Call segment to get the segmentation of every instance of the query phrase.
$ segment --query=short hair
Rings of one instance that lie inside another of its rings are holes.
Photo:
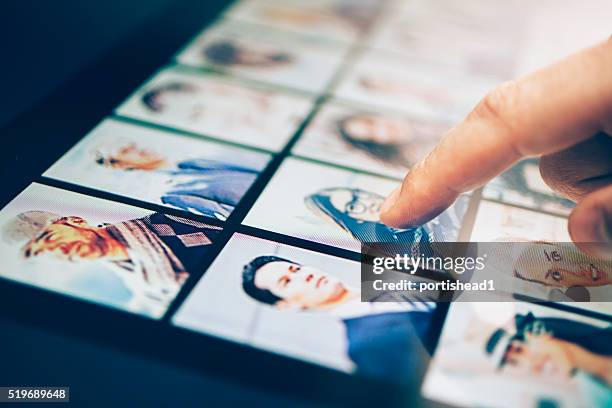
[[[224,65],[230,65],[236,63],[238,55],[240,51],[236,45],[229,41],[220,41],[210,45],[204,50],[204,54],[208,59],[217,64]]]
[[[271,262],[284,262],[295,263],[291,261],[280,257],[268,255],[269,256],[260,256],[255,258],[250,262],[244,266],[242,274],[242,286],[244,291],[252,298],[266,304],[273,305],[282,299],[266,289],[258,288],[255,284],[255,280],[256,272],[262,267]]]

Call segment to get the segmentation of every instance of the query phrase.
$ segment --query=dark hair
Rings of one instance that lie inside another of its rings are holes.
[[[240,51],[238,47],[229,41],[220,41],[210,45],[204,49],[204,54],[208,59],[217,64],[224,65],[230,65],[236,63],[238,55]]]
[[[266,65],[272,63],[284,63],[292,61],[291,55],[280,52],[264,56],[267,58],[266,63],[245,64],[240,58],[242,49],[239,45],[236,45],[230,41],[226,40],[222,40],[211,44],[203,50],[204,56],[214,63],[220,65],[232,65],[236,64],[249,65]]]
[[[364,116],[365,115],[351,115],[341,119],[337,123],[337,130],[343,140],[353,147],[363,151],[374,158],[383,162],[395,165],[407,166],[409,164],[399,144],[384,144],[369,140],[362,140],[354,138],[347,129],[349,122]]]
[[[195,91],[195,87],[191,84],[179,82],[171,82],[166,84],[155,87],[146,92],[141,98],[144,105],[152,111],[157,112],[161,112],[164,107],[158,99],[161,94],[168,92],[177,92],[177,93],[186,91],[191,92]]]
[[[265,265],[272,262],[286,262],[295,263],[286,259],[275,256],[260,256],[255,258],[250,262],[244,266],[242,274],[242,285],[244,292],[254,299],[266,304],[273,305],[277,303],[281,298],[275,295],[270,291],[266,289],[261,289],[256,286],[254,281],[255,281],[256,272]]]

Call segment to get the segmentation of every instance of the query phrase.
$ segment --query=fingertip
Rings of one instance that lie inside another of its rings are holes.
[[[383,215],[387,213],[394,207],[396,202],[399,197],[401,189],[401,185],[400,187],[395,188],[387,198],[386,198],[381,207],[381,219]]]
[[[570,236],[576,245],[584,252],[594,257],[606,259],[612,259],[612,208],[608,208],[608,200],[612,200],[612,187],[596,191],[588,196],[576,206],[570,215],[568,222],[568,227]]]
[[[401,187],[398,187],[388,196],[382,206],[381,205],[380,221],[386,225],[390,227],[397,228],[404,228],[410,220],[402,214],[402,212],[396,209],[398,200],[400,199],[401,191]]]
[[[381,207],[380,219],[382,223],[390,227],[397,228],[405,228],[411,226],[413,220],[411,218],[412,211],[410,209],[410,202],[404,202],[401,197],[403,196],[402,191],[402,186],[395,188],[392,192],[386,199]]]
[[[381,207],[380,221],[389,227],[398,228],[411,228],[419,226],[429,221],[437,216],[453,203],[451,202],[427,199],[424,195],[414,191],[404,185],[391,193]]]

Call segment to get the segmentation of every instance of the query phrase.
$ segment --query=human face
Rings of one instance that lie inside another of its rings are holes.
[[[345,130],[351,138],[359,141],[370,142],[381,144],[396,144],[405,139],[405,135],[408,129],[408,124],[404,122],[378,116],[367,115],[353,117],[345,122]]]
[[[344,213],[351,218],[362,221],[379,222],[380,207],[385,199],[381,196],[361,190],[341,188],[321,192],[318,194],[327,194],[333,206],[338,210]]]
[[[237,60],[237,64],[251,66],[260,66],[271,67],[279,65],[284,65],[291,61],[291,59],[287,54],[277,53],[273,50],[267,50],[263,49],[257,50],[248,50],[244,49],[240,51]]]
[[[256,287],[268,290],[283,300],[282,305],[297,307],[301,309],[311,309],[324,306],[340,298],[347,291],[341,281],[336,278],[314,268],[284,261],[275,261],[262,266],[256,273],[254,282]]]
[[[129,170],[135,169],[142,170],[152,170],[163,166],[165,161],[162,156],[151,150],[140,148],[135,144],[131,143],[123,146],[109,155],[108,159],[103,159],[103,164],[108,164],[110,167]]]
[[[524,279],[536,281],[548,286],[568,288],[576,286],[588,287],[608,285],[612,283],[612,262],[592,258],[580,251],[572,244],[532,243],[519,257],[515,264],[516,273]]]
[[[105,257],[109,251],[109,244],[107,236],[100,233],[100,229],[89,226],[87,222],[79,217],[72,216],[60,218],[50,225],[36,238],[27,243],[22,252],[26,258],[35,257],[45,253],[50,253],[62,259],[70,260],[83,259],[90,260]]]
[[[229,65],[255,67],[273,67],[279,65],[285,65],[293,60],[292,56],[285,52],[274,47],[256,42],[235,43],[230,41],[220,41],[209,46],[205,51],[209,59],[214,63],[222,65]]]
[[[549,378],[569,379],[574,365],[569,357],[569,350],[572,345],[570,343],[557,339],[546,333],[534,335],[528,333],[524,342],[513,342],[506,352],[505,358],[507,363],[505,371],[528,375],[545,376]]]

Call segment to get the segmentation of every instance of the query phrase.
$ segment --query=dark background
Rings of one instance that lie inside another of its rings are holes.
[[[71,386],[71,401],[80,406],[115,406],[119,405],[142,406],[234,406],[241,404],[276,406],[299,406],[305,403],[244,386],[116,350],[53,334],[17,322],[0,319],[0,386]],[[0,4],[0,87],[2,94],[0,101],[0,128],[39,101],[73,75],[81,70],[143,24],[151,21],[167,7],[172,5],[172,0],[37,0],[11,1],[3,0]],[[227,2],[222,0],[200,0],[210,4],[211,10],[215,10]],[[226,363],[240,367],[236,357],[228,356]],[[29,141],[12,141],[4,140],[2,144],[25,143]]]
[[[0,87],[2,94],[0,105],[0,128],[16,116],[102,54],[123,38],[153,18],[171,4],[170,0],[3,0],[0,3],[0,48],[2,52],[0,71]],[[226,3],[221,0],[203,0],[211,3],[211,9],[218,3]]]

